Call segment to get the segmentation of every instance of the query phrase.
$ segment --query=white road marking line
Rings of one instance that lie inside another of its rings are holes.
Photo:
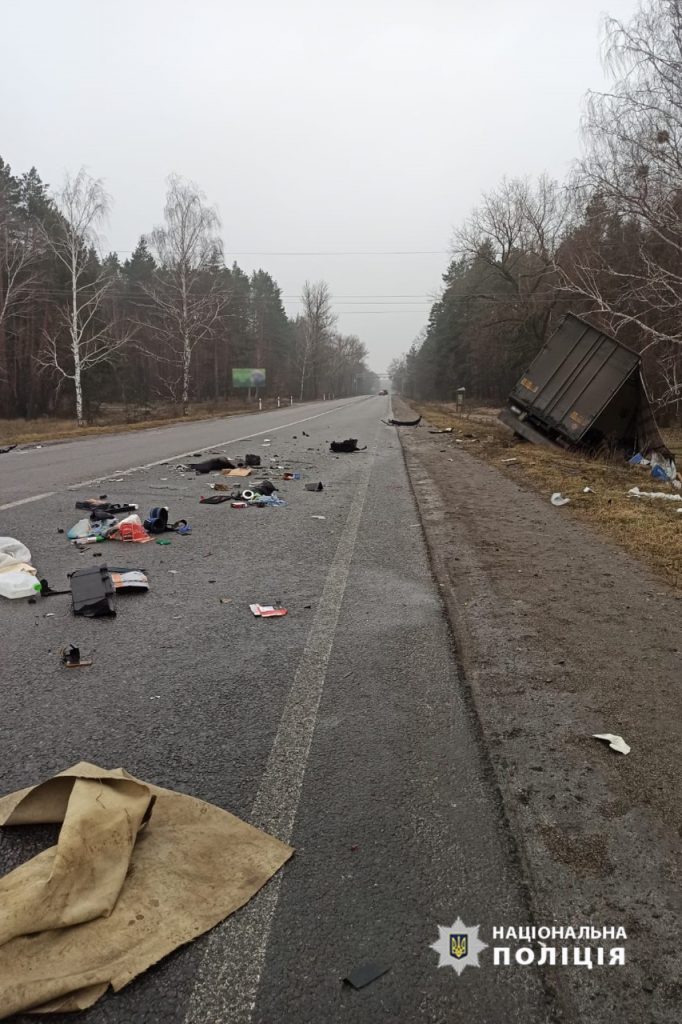
[[[21,499],[0,505],[0,511],[4,511],[53,496],[56,492],[46,492],[44,493]]]
[[[251,822],[285,841],[290,841],[298,808],[328,664],[334,640],[377,448],[376,438],[363,468],[314,619],[280,722],[252,810]],[[280,871],[246,907],[211,932],[190,998],[184,1024],[249,1024],[254,1009],[271,929],[278,902],[282,875]]]
[[[277,426],[269,429],[226,441],[213,443],[202,448],[194,448],[188,452],[168,456],[160,460],[137,466],[124,470],[119,470],[107,475],[83,481],[67,486],[66,490],[77,490],[83,487],[108,481],[120,476],[128,476],[136,472],[147,470],[174,460],[190,457],[197,452],[202,454],[214,448],[222,447],[281,430],[325,416],[329,415],[365,399],[357,399],[329,410]],[[4,511],[53,496],[56,492],[47,492],[0,505],[0,511]]]

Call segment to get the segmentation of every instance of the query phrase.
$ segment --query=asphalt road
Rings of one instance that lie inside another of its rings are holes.
[[[379,422],[389,409],[388,399],[369,398],[53,446],[1,458],[0,532],[26,542],[41,573],[55,588],[65,586],[67,572],[93,562],[93,549],[80,553],[57,531],[76,522],[75,497],[106,493],[114,500],[169,505],[171,518],[188,518],[194,532],[165,546],[106,546],[102,561],[146,568],[151,588],[147,595],[117,597],[117,619],[74,619],[68,597],[0,603],[3,649],[0,792],[33,784],[79,760],[124,767],[139,777],[213,802],[293,843],[297,854],[245,909],[78,1017],[86,1024],[276,1024],[280,1022],[541,1024],[551,1018],[536,969],[492,970],[491,928],[528,922],[514,851],[466,689],[459,678],[450,632],[431,570],[396,431]],[[243,510],[198,504],[208,478],[181,475],[171,457],[212,446],[235,456],[251,450],[302,472],[304,481],[279,482],[287,507]],[[482,930],[481,969],[441,970],[431,944],[458,917]],[[42,848],[55,832],[7,829],[0,836],[0,870],[7,871]],[[341,983],[345,973],[364,960],[382,960],[391,971],[359,992]],[[71,641],[94,661],[92,668],[70,673],[59,665],[58,649]],[[256,620],[247,604],[281,600],[290,613],[283,619]],[[335,457],[327,450],[331,438],[358,437],[366,452]],[[119,481],[69,489],[109,473]],[[304,480],[323,480],[324,492],[307,492]]]

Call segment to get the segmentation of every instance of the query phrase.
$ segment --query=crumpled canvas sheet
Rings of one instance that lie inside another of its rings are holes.
[[[120,769],[106,770],[83,761],[45,783],[0,798],[0,826],[63,822],[57,843],[0,879],[0,1019],[31,1009],[37,1012],[69,1011],[90,1007],[110,986],[117,991],[177,947],[199,936],[246,903],[293,854],[292,848],[217,807],[189,796],[144,783]]]

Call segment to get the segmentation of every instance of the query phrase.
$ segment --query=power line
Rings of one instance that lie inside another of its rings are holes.
[[[446,250],[340,250],[306,251],[291,250],[287,251],[262,250],[244,250],[230,249],[226,256],[337,256],[404,256],[427,255],[447,256],[451,254]],[[135,250],[112,249],[107,251],[119,254],[132,254]]]

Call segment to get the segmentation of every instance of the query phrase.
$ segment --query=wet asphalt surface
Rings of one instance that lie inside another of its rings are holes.
[[[146,569],[151,583],[148,595],[118,597],[116,619],[74,619],[68,596],[0,604],[3,644],[0,791],[9,792],[45,778],[79,760],[125,768],[142,779],[197,795],[260,825],[267,823],[254,807],[288,696],[311,643],[328,643],[327,660],[308,671],[305,694],[314,728],[292,804],[294,857],[248,907],[78,1017],[85,1024],[343,1022],[365,1024],[549,1021],[541,980],[533,968],[511,971],[491,969],[492,925],[523,925],[528,919],[514,853],[475,718],[459,676],[450,632],[431,570],[396,431],[381,424],[389,400],[375,397],[60,445],[2,458],[0,500],[5,504],[54,491],[47,497],[0,511],[0,532],[27,543],[40,574],[60,589],[73,568],[103,563]],[[69,485],[223,442],[230,457],[252,451],[302,473],[303,481],[277,482],[286,507],[242,510],[198,504],[209,478],[181,474],[174,461],[73,491]],[[103,493],[114,500],[169,505],[171,519],[187,518],[194,533],[160,545],[98,545],[79,554],[58,531],[76,522],[75,499]],[[481,970],[440,968],[431,944],[459,916],[469,925],[481,924]],[[52,830],[7,830],[0,835],[0,871],[9,870],[53,840]],[[341,983],[345,973],[364,960],[379,960],[391,970],[359,992]],[[57,651],[66,643],[75,643],[95,664],[78,672],[62,669]],[[280,620],[256,620],[247,609],[252,601],[282,601],[289,614]],[[357,436],[368,451],[335,457],[328,452],[329,440]],[[261,908],[271,907],[265,937],[259,933]],[[307,480],[325,483],[321,494],[304,490]],[[323,416],[281,430],[272,429],[322,412]],[[56,1024],[76,1018],[57,1014]]]

